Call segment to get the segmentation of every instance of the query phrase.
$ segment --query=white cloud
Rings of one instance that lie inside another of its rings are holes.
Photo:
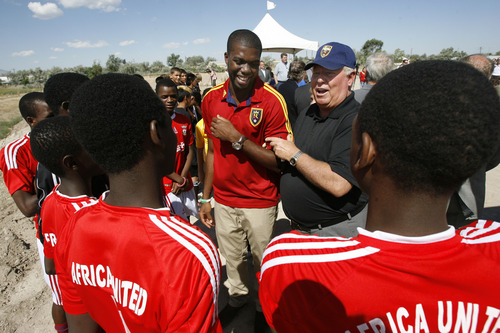
[[[176,42],[171,42],[166,44],[165,45],[164,43],[163,48],[168,48],[173,49],[178,48],[182,45],[180,43]]]
[[[59,8],[58,8],[57,4],[49,2],[43,5],[39,2],[29,2],[28,7],[34,14],[33,17],[36,18],[44,20],[48,20],[63,15],[63,11]]]
[[[50,56],[49,59],[54,60],[58,58],[55,56]]]
[[[184,46],[185,46],[189,44],[190,43],[186,41],[181,44]]]
[[[126,46],[131,45],[136,43],[135,40],[130,40],[126,41],[123,41],[118,44],[121,46]]]
[[[32,50],[27,50],[25,51],[15,52],[10,55],[13,57],[25,57],[34,55],[36,53]]]
[[[62,52],[65,50],[62,48],[52,47],[51,50],[55,52]]]
[[[108,45],[108,43],[104,41],[98,41],[97,43],[93,44],[88,41],[84,41],[76,40],[73,42],[66,42],[65,44],[70,47],[75,48],[98,48],[103,47]]]
[[[121,54],[121,52],[117,52],[113,54],[116,56],[120,56]]]
[[[195,40],[194,39],[193,44],[203,44],[210,43],[210,38],[200,38]]]
[[[74,8],[85,7],[91,9],[98,9],[107,12],[118,11],[122,0],[57,0],[61,5],[66,8]]]

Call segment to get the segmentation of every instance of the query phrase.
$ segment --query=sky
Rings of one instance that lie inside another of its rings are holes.
[[[91,66],[96,61],[104,67],[109,55],[113,54],[130,62],[165,62],[170,53],[179,54],[182,58],[197,55],[214,57],[222,63],[228,35],[236,29],[254,29],[267,12],[266,0],[187,0],[60,0],[40,1],[0,0],[0,69],[8,71],[34,68],[49,69],[55,66],[66,68],[80,65]],[[346,44],[359,51],[366,41],[373,38],[383,41],[383,50],[392,54],[397,47],[409,54],[437,54],[444,48],[452,47],[456,50],[472,53],[500,51],[500,37],[498,26],[500,7],[500,0],[421,0],[405,1],[373,0],[345,1],[329,0],[274,0],[276,7],[269,11],[270,15],[287,30],[302,38],[318,41],[320,45],[333,41]],[[313,51],[300,51],[299,56],[315,56]],[[262,53],[278,60],[279,53]]]

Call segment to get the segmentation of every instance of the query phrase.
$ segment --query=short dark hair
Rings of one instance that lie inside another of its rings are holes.
[[[284,57],[282,56],[287,56],[287,53],[281,53],[280,58]]]
[[[158,93],[159,88],[163,86],[166,87],[174,87],[177,95],[178,91],[177,86],[175,82],[169,78],[165,78],[163,79],[158,81],[156,84],[155,92]]]
[[[59,108],[62,103],[66,101],[70,101],[72,96],[76,89],[84,83],[90,80],[84,74],[66,72],[56,74],[50,77],[45,84],[44,89],[44,94],[45,100],[49,107],[56,116],[59,114]]]
[[[196,75],[193,73],[187,73],[186,80],[186,85],[189,86],[193,83],[192,82],[196,80]]]
[[[177,101],[179,102],[183,102],[185,98],[193,96],[192,95],[192,89],[186,86],[178,86],[177,89]]]
[[[181,72],[181,69],[177,67],[172,67],[170,71],[171,75],[172,74],[175,72]]]
[[[60,177],[64,176],[64,170],[62,166],[62,160],[67,155],[75,155],[82,151],[82,147],[76,139],[70,124],[70,118],[65,116],[46,118],[35,125],[30,134],[30,141],[32,152],[34,157],[51,172]]]
[[[462,183],[488,161],[499,144],[500,110],[500,101],[495,90],[483,74],[464,63],[453,61],[421,61],[406,66],[387,74],[371,89],[361,106],[358,116],[360,131],[370,134],[378,149],[378,153],[385,171],[403,191],[424,192],[436,195],[456,190]]]
[[[36,102],[45,102],[44,94],[41,92],[30,92],[21,97],[20,101],[19,102],[19,109],[22,116],[25,120],[28,117],[36,117],[36,108],[35,106]]]
[[[78,140],[96,163],[109,173],[113,174],[128,170],[135,166],[145,155],[144,146],[149,134],[149,128],[151,121],[156,120],[161,124],[169,123],[164,105],[146,81],[131,75],[111,73],[98,76],[81,86],[75,93],[71,102],[71,124]]]
[[[253,32],[249,30],[245,29],[240,29],[232,32],[228,38],[227,45],[227,53],[230,54],[234,44],[236,42],[247,47],[254,48],[258,50],[260,55],[262,51],[262,44],[260,38]]]

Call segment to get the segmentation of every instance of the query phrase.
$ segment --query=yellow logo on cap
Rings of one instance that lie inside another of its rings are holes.
[[[326,45],[321,49],[321,53],[320,54],[322,58],[323,58],[329,55],[330,51],[331,51],[332,47],[331,45]]]

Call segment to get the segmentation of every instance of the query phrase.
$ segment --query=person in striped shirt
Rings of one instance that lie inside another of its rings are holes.
[[[119,74],[104,74],[94,78],[76,90],[71,101],[71,125],[77,139],[94,161],[109,174],[110,190],[104,193],[94,205],[82,208],[72,216],[58,237],[55,257],[56,269],[62,280],[70,281],[74,288],[62,290],[64,308],[67,313],[70,332],[94,332],[98,329],[88,320],[89,316],[107,332],[222,332],[217,314],[221,264],[217,249],[208,236],[182,218],[171,215],[163,200],[162,189],[162,178],[173,171],[175,164],[176,138],[164,105],[146,81],[131,75]]]
[[[71,216],[81,208],[92,205],[98,201],[91,196],[91,181],[93,176],[102,174],[102,170],[92,160],[76,140],[70,126],[70,117],[53,117],[42,121],[33,128],[31,134],[31,147],[33,156],[51,172],[59,178],[60,182],[48,195],[44,201],[40,214],[43,221],[43,228],[42,233],[44,240],[43,252],[45,273],[49,275],[49,285],[52,290],[56,310],[59,315],[54,317],[56,332],[67,332],[68,328],[61,295],[61,288],[71,288],[71,284],[59,280],[57,274],[54,261],[54,254],[57,243],[58,236]]]
[[[351,238],[310,236],[294,232],[278,236],[267,246],[262,263],[260,279],[260,299],[267,321],[278,332],[466,332],[492,332],[500,329],[500,289],[497,282],[500,271],[500,223],[480,219],[459,230],[447,224],[446,213],[449,198],[462,182],[482,166],[499,144],[500,102],[494,89],[480,72],[464,64],[451,61],[427,61],[412,64],[387,74],[368,94],[353,125],[351,152],[351,169],[361,187],[370,197],[366,229],[358,228],[359,236]]]
[[[38,163],[31,153],[30,142],[30,133],[6,145],[0,152],[0,168],[2,171],[5,184],[16,205],[23,214],[27,217],[31,217],[35,216],[37,209],[37,199],[34,185],[34,181],[36,170]],[[52,116],[52,112],[45,101],[43,93],[39,92],[30,92],[22,97],[19,102],[19,109],[22,116],[31,129],[39,122],[48,117]]]

